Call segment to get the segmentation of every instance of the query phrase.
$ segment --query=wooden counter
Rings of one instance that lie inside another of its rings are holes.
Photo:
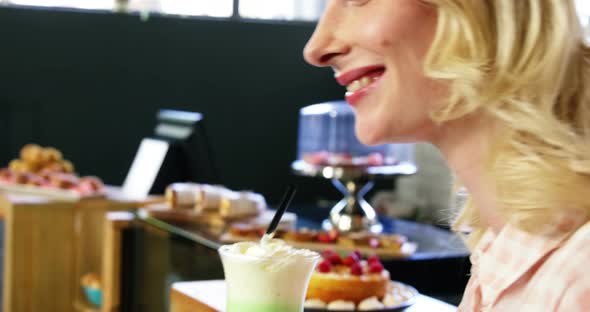
[[[141,200],[127,199],[123,198],[117,188],[108,187],[106,197],[83,199],[76,201],[55,201],[39,196],[0,193],[0,214],[5,220],[4,251],[3,311],[34,312],[94,311],[93,307],[89,306],[80,287],[80,277],[90,272],[96,272],[100,277],[102,266],[102,249],[104,218],[106,212],[132,210],[144,205],[163,200],[159,197],[152,197]]]
[[[217,281],[183,282],[173,284],[171,292],[171,307],[170,312],[225,312],[225,281],[215,280]],[[415,304],[404,310],[406,312],[451,312],[458,311],[456,307],[426,296],[419,295]]]

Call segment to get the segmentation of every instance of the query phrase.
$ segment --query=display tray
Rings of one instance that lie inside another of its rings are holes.
[[[400,249],[376,248],[357,246],[350,246],[333,243],[302,242],[290,240],[286,240],[288,244],[296,248],[307,249],[320,252],[327,249],[331,249],[339,253],[348,253],[357,250],[364,255],[377,255],[383,259],[404,258],[411,256],[417,251],[417,244],[413,242],[405,242]],[[244,237],[233,235],[229,233],[225,233],[220,238],[221,242],[225,244],[247,241],[254,241],[258,239],[251,237]]]
[[[247,222],[253,224],[257,224],[268,225],[271,221],[275,214],[274,210],[266,210],[259,214],[248,214],[229,216],[225,216],[215,212],[198,212],[193,209],[185,208],[177,208],[173,209],[168,203],[160,203],[146,206],[140,210],[141,217],[152,217],[164,221],[185,224],[202,224],[216,226],[227,226],[233,223],[240,223]],[[297,219],[295,214],[286,212],[281,220],[280,225],[288,229],[294,229]]]
[[[94,198],[98,198],[106,196],[106,191],[97,192],[89,195],[83,195],[75,191],[69,190],[45,187],[41,187],[30,185],[25,185],[2,182],[0,182],[0,191],[3,191],[9,193],[26,195],[41,196],[49,198],[54,200],[69,201],[77,201],[81,199]]]
[[[403,175],[411,175],[416,173],[417,169],[414,164],[403,162],[395,164],[379,166],[339,166],[317,165],[311,164],[303,160],[297,160],[292,163],[291,167],[294,172],[300,175],[316,177],[322,177],[328,179],[336,178],[337,179],[347,179],[368,176],[380,176]]]
[[[219,222],[231,222],[255,217],[259,214],[248,214],[229,216],[225,216],[215,212],[198,212],[191,208],[173,208],[167,203],[159,203],[157,204],[151,205],[144,207],[143,211],[153,217],[161,219],[179,222],[194,222],[198,223]]]
[[[352,310],[355,311],[361,311],[384,312],[388,312],[401,311],[406,308],[414,304],[419,293],[415,288],[406,284],[392,280],[391,285],[390,293],[402,292],[407,295],[404,296],[405,300],[399,302],[392,306],[380,309],[366,310]],[[317,308],[305,308],[304,311],[307,312],[350,312],[350,310],[337,310]]]

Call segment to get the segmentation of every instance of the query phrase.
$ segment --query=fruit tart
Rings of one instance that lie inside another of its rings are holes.
[[[374,255],[369,257],[365,260],[362,259],[360,252],[355,251],[342,258],[339,254],[332,250],[327,250],[322,253],[323,258],[317,266],[315,271],[312,275],[307,292],[307,299],[316,299],[326,302],[333,302],[338,300],[352,302],[358,304],[367,298],[374,297],[381,299],[387,294],[390,283],[390,273],[386,270],[378,257]]]

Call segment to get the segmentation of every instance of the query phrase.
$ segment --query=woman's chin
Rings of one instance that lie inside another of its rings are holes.
[[[378,130],[370,127],[365,127],[361,124],[357,122],[356,131],[356,135],[360,142],[366,145],[377,145],[387,143],[387,139],[380,135]]]

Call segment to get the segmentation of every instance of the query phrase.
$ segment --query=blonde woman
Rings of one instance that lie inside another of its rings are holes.
[[[590,51],[584,43],[572,0],[331,0],[304,52],[307,61],[315,66],[332,66],[337,81],[347,87],[346,98],[357,114],[357,135],[364,143],[371,144],[390,142],[430,142],[442,152],[452,170],[470,194],[470,200],[456,220],[455,229],[467,232],[472,254],[472,274],[459,311],[590,311],[590,275],[586,272],[590,261],[590,97]]]

